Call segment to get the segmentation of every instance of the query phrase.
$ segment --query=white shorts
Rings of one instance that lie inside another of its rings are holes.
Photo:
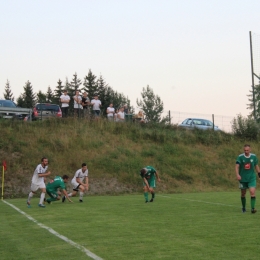
[[[82,185],[80,184],[79,183],[75,181],[71,181],[72,187],[73,185],[73,190],[78,191],[79,189],[79,185]]]
[[[41,189],[46,188],[46,187],[45,183],[36,184],[32,183],[31,184],[31,191],[35,192],[36,191],[39,189]]]

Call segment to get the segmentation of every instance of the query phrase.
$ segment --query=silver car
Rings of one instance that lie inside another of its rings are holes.
[[[211,129],[213,130],[213,123],[210,121],[206,119],[194,118],[186,118],[180,125],[179,123],[179,127],[183,127],[189,129],[197,128],[202,130],[206,130]],[[214,130],[217,131],[222,131],[218,128],[219,127],[214,125]]]

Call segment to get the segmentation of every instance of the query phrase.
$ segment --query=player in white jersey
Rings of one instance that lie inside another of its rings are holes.
[[[76,171],[76,172],[72,180],[71,179],[71,183],[73,187],[73,192],[69,193],[68,196],[71,197],[76,195],[78,191],[80,191],[80,195],[79,202],[83,202],[83,197],[85,189],[87,191],[89,186],[88,177],[88,171],[86,163],[82,163],[82,168]],[[64,197],[63,195],[62,202],[64,202],[66,198],[65,195]],[[85,184],[84,182],[85,179]]]
[[[41,189],[42,192],[40,197],[40,201],[38,205],[40,207],[45,207],[45,205],[43,203],[45,197],[46,189],[45,183],[44,180],[45,177],[51,174],[51,173],[49,170],[47,173],[48,165],[48,159],[44,157],[41,160],[41,164],[38,165],[35,170],[32,178],[31,189],[31,191],[28,196],[27,203],[27,205],[30,209],[31,205],[30,201],[31,199],[38,189]]]

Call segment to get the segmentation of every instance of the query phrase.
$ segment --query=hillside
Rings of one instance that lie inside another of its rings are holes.
[[[36,165],[40,163],[40,159],[44,156],[49,159],[49,169],[53,172],[51,176],[67,174],[72,178],[76,170],[80,168],[82,162],[86,162],[89,170],[90,194],[110,194],[142,192],[142,181],[139,175],[140,169],[147,165],[152,165],[158,170],[162,181],[157,188],[157,192],[172,193],[208,191],[224,191],[237,189],[234,171],[235,159],[243,150],[244,141],[236,140],[231,134],[209,131],[190,131],[179,129],[175,126],[154,126],[125,123],[109,123],[105,121],[91,121],[72,119],[65,119],[39,122],[0,121],[1,132],[0,141],[0,155],[1,161],[6,160],[7,164],[7,170],[5,176],[5,197],[23,197],[27,195],[30,189],[30,182]],[[259,149],[256,144],[251,143],[253,152],[259,155]]]

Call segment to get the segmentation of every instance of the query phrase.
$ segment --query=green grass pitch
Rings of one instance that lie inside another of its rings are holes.
[[[260,211],[255,214],[250,213],[250,197],[247,193],[247,213],[241,213],[240,192],[231,192],[192,193],[186,194],[156,194],[155,202],[145,204],[142,194],[138,195],[110,196],[86,196],[83,203],[79,203],[77,198],[73,198],[74,203],[67,203],[55,202],[45,208],[38,208],[38,196],[32,200],[32,208],[26,208],[26,199],[11,199],[5,200],[38,221],[34,222],[4,202],[0,201],[0,255],[2,260],[21,259],[57,259],[68,260],[93,259],[80,249],[64,241],[40,226],[42,224],[54,230],[80,246],[85,248],[97,256],[105,260],[135,260],[162,259],[166,260],[181,259],[187,260],[230,259],[260,259],[259,237],[260,239],[259,225]],[[256,209],[260,202],[256,201]]]

